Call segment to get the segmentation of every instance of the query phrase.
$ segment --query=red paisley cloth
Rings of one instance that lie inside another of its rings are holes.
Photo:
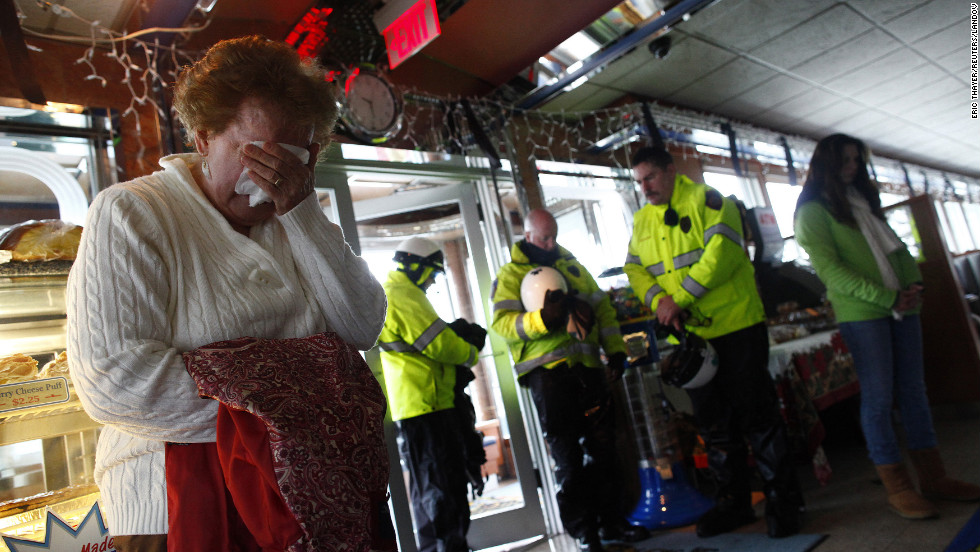
[[[256,439],[256,430],[234,413],[219,430],[217,447],[226,481],[241,484],[242,465],[250,456],[260,460],[268,456],[267,441],[280,494],[302,529],[303,537],[286,549],[293,552],[395,550],[394,532],[388,512],[386,494],[390,470],[382,426],[387,403],[378,383],[357,350],[331,332],[298,339],[267,340],[247,337],[215,343],[182,354],[187,368],[199,387],[201,396],[217,399],[230,409],[252,413],[267,427],[267,438]],[[248,521],[248,504],[234,503]],[[263,449],[245,451],[242,446]]]

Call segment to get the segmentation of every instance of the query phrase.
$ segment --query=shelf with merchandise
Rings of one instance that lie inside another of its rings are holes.
[[[634,292],[631,287],[627,286],[626,287],[610,289],[606,292],[617,314],[617,320],[622,324],[630,323],[648,319],[654,316],[652,312]]]

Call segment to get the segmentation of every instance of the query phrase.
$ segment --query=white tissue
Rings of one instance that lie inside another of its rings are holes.
[[[249,195],[249,206],[254,207],[262,203],[271,201],[269,195],[251,180],[248,169],[244,169],[241,174],[234,188],[236,193],[243,195]],[[309,151],[303,148],[283,143],[279,143],[280,146],[294,154],[304,165],[309,161]],[[252,144],[261,148],[264,142],[262,141],[253,141]]]

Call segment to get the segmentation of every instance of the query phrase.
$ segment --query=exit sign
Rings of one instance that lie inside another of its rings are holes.
[[[417,0],[389,24],[384,27],[383,34],[386,44],[390,68],[394,68],[419,51],[426,45],[440,35],[439,19],[434,0]]]

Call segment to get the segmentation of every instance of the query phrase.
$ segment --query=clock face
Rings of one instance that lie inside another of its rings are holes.
[[[400,127],[401,101],[392,85],[379,75],[368,72],[359,72],[348,80],[346,88],[346,114],[345,118],[355,132],[366,135],[368,139],[374,140],[390,136]]]

